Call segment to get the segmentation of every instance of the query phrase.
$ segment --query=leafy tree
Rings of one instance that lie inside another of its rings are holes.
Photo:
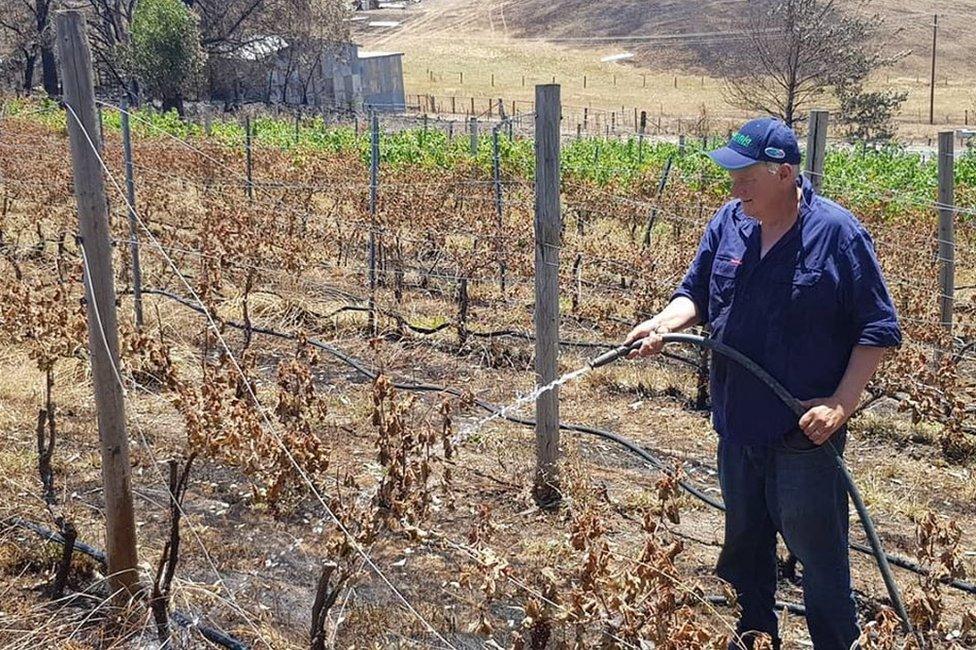
[[[791,125],[808,109],[828,95],[866,98],[861,89],[871,72],[890,65],[908,53],[885,56],[883,35],[893,39],[897,32],[884,29],[883,19],[876,14],[848,13],[834,0],[760,0],[747,4],[740,17],[743,39],[731,47],[726,44],[721,51],[711,51],[713,59],[726,81],[725,94],[730,103],[741,108],[776,115]],[[899,103],[891,96],[886,98],[887,105],[893,110]],[[855,9],[865,9],[866,2],[855,3]],[[873,97],[875,107],[881,97]]]
[[[840,103],[839,120],[844,127],[845,136],[851,141],[876,142],[889,140],[895,136],[895,129],[892,119],[895,112],[907,98],[908,92],[884,91],[868,91],[860,84],[839,87],[835,93]]]
[[[152,97],[161,99],[164,110],[176,109],[182,116],[184,95],[198,79],[204,60],[204,55],[201,49],[197,17],[179,0],[140,0],[133,15],[130,52],[133,72],[141,81],[145,89]]]

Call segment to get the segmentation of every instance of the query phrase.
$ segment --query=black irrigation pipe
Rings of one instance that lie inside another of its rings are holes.
[[[796,615],[802,616],[806,617],[806,611],[804,606],[792,603],[786,603],[778,601],[774,603],[774,609],[779,610],[785,610]],[[725,596],[717,595],[705,595],[704,598],[710,603],[725,606],[733,606]]]
[[[204,638],[229,650],[247,650],[247,646],[233,637],[216,628],[200,625],[198,621],[178,611],[173,611],[170,615],[171,620],[178,625],[189,630],[196,629]],[[58,544],[64,544],[64,537],[57,532],[46,528],[34,522],[18,517],[12,517],[6,520],[11,525],[33,532],[43,539]],[[73,546],[75,550],[94,559],[104,567],[108,566],[105,552],[83,542],[76,541]]]
[[[631,440],[609,431],[584,425],[559,423],[560,429],[593,435],[617,443],[668,475],[675,475],[674,469]],[[378,376],[360,361],[325,343],[309,337],[309,344],[328,353],[372,380]],[[398,389],[422,392],[438,392],[464,398],[463,391],[439,385],[397,381],[392,384]],[[893,565],[923,576],[930,576],[931,570],[908,559],[884,552],[884,557]],[[724,504],[683,479],[679,479],[679,485],[687,492],[713,508],[725,511]],[[143,290],[144,294],[160,295],[174,300],[197,313],[206,315],[206,311],[185,298],[159,290]],[[976,596],[976,584],[957,579],[941,579],[941,583]],[[285,340],[296,340],[298,336],[260,327],[250,327],[253,332]],[[535,419],[506,414],[501,417],[511,422],[527,426],[535,426]],[[494,415],[503,410],[499,406],[476,398],[472,403]],[[875,555],[870,547],[853,541],[850,546],[853,550],[870,555]],[[226,326],[241,330],[247,329],[244,325],[233,321],[222,321]],[[667,335],[675,337],[683,337],[692,335]]]
[[[177,624],[189,630],[197,629],[204,638],[229,650],[247,650],[247,646],[233,637],[226,634],[218,629],[207,626],[200,625],[198,621],[190,618],[178,611],[173,611],[170,617]]]
[[[28,520],[15,516],[7,519],[7,523],[33,532],[43,539],[59,544],[64,544],[64,539],[62,535],[55,531],[48,529]],[[83,542],[75,541],[74,545],[74,549],[94,559],[102,565],[107,565],[107,557],[104,552]]]
[[[402,314],[394,311],[375,309],[376,313],[393,319],[415,333],[426,335],[431,335],[458,325],[457,321],[447,321],[433,327],[426,327],[409,322]],[[475,338],[497,338],[508,337],[532,341],[536,340],[534,334],[512,329],[482,331],[469,329],[466,334]],[[609,349],[617,347],[617,342],[559,340],[559,346],[595,349]],[[304,311],[316,318],[326,319],[348,311],[369,313],[371,307],[358,305],[344,305],[326,314],[321,314],[305,309]],[[141,294],[158,295],[169,298],[191,308],[195,308],[194,303],[168,291],[160,289],[142,289]],[[681,355],[665,352],[661,356],[683,363],[696,369],[700,368],[700,363]],[[263,334],[274,335],[269,330]],[[131,290],[119,293],[131,294]],[[252,326],[253,331],[259,330]]]

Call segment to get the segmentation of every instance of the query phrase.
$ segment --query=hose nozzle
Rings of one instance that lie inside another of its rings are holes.
[[[631,352],[640,348],[642,341],[638,340],[625,345],[620,346],[597,357],[589,362],[589,366],[594,369],[608,364],[621,358],[625,357]]]

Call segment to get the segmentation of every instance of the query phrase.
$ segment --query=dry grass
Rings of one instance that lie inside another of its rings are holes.
[[[239,470],[202,457],[192,475],[175,596],[176,608],[202,616],[252,644],[281,648],[305,647],[316,572],[329,557],[325,540],[332,527],[324,511],[309,499],[277,518],[253,502],[251,480]],[[594,503],[608,514],[615,553],[633,556],[642,539],[638,523],[643,511],[655,505],[654,482],[660,477],[608,442],[585,435],[563,433],[567,507],[552,516],[535,509],[528,489],[534,465],[534,433],[526,427],[495,421],[458,450],[452,496],[436,503],[430,526],[458,544],[483,521],[479,506],[488,506],[497,525],[489,544],[524,575],[571,562],[565,544],[574,506]],[[694,395],[694,378],[686,369],[655,363],[621,363],[592,373],[561,391],[562,419],[612,429],[676,462],[686,460],[693,481],[715,494],[714,457],[716,442],[705,413],[689,410],[687,400]],[[971,467],[947,467],[918,435],[883,437],[887,422],[865,423],[865,433],[852,446],[847,458],[877,513],[885,542],[904,551],[923,506],[951,510],[966,531],[976,526]],[[459,354],[453,332],[368,345],[362,314],[346,314],[307,325],[316,335],[395,375],[469,389],[478,397],[503,404],[532,388],[531,351],[526,342],[473,343]],[[47,581],[47,574],[22,574],[23,561],[4,561],[0,550],[0,601],[4,610],[0,646],[95,647],[134,647],[133,637],[153,638],[146,618],[120,630],[111,615],[84,620],[94,604],[65,613],[32,589]],[[459,642],[482,645],[486,638],[469,634],[478,604],[477,591],[453,586],[473,563],[448,545],[393,535],[371,550],[376,563],[441,632],[457,631]],[[96,429],[84,359],[59,361],[55,388],[61,435],[55,455],[58,488],[85,541],[101,547],[103,531]],[[0,469],[3,513],[49,521],[39,498],[33,426],[41,398],[41,376],[21,346],[5,343],[0,350]],[[147,567],[157,560],[168,522],[158,461],[184,453],[187,434],[167,395],[130,391],[128,406],[141,560]],[[372,392],[348,367],[328,359],[317,369],[318,386],[330,405],[327,421],[315,430],[332,448],[337,466],[352,471],[358,485],[343,488],[346,499],[367,494],[378,473],[375,433],[369,422]],[[341,648],[370,642],[411,645],[431,640],[376,576],[364,573],[351,596],[337,636]],[[721,515],[682,495],[682,523],[671,528],[687,545],[680,564],[682,579],[718,589],[712,571],[721,534]],[[161,335],[188,382],[201,381],[201,317],[160,297],[147,297],[147,319],[154,336]],[[341,304],[298,280],[275,282],[276,294],[256,294],[251,304],[261,325],[292,331],[294,306],[325,314]],[[293,345],[257,335],[259,398],[270,409],[275,363],[291,354]],[[496,638],[505,640],[510,620],[519,623],[527,594],[510,584],[496,606]],[[531,313],[521,305],[520,311],[479,308],[471,323],[487,330],[514,324],[527,328]],[[410,291],[407,303],[418,313],[452,315],[450,293]],[[435,420],[441,395],[420,396],[409,422],[417,430]],[[857,586],[876,598],[884,593],[872,564],[860,558],[855,565]],[[10,558],[51,555],[31,537],[19,536]],[[229,276],[220,315],[239,318],[239,294]],[[362,291],[358,274],[311,277],[353,291]],[[783,634],[793,648],[807,639],[802,620],[789,618]],[[561,356],[564,371],[580,366],[587,355],[576,349]],[[704,610],[718,628],[731,623],[731,610]],[[616,340],[627,326],[617,323],[591,335]],[[485,417],[482,411],[461,408],[455,426]],[[950,611],[960,612],[966,601],[953,591],[945,598]],[[227,331],[231,350],[240,351],[240,333]],[[485,358],[506,356],[511,363],[490,367]],[[8,531],[0,533],[0,549],[13,539]],[[189,647],[202,643],[196,635],[184,637]],[[387,289],[380,304],[394,306]],[[906,426],[893,417],[897,432]]]
[[[520,103],[519,111],[529,110],[536,83],[560,83],[568,130],[582,120],[582,109],[623,112],[632,133],[633,109],[646,110],[649,115],[696,120],[704,110],[714,121],[713,132],[723,132],[746,116],[723,99],[721,80],[690,63],[686,47],[641,51],[639,46],[593,42],[544,42],[546,37],[693,33],[711,27],[722,29],[731,9],[721,4],[690,7],[676,13],[670,5],[657,11],[643,2],[618,5],[611,11],[598,4],[573,0],[520,3],[441,0],[421,3],[405,12],[394,10],[376,13],[386,19],[406,20],[402,28],[385,33],[365,32],[359,36],[365,48],[402,51],[407,94],[435,94],[443,110],[449,110],[450,96],[456,96],[458,111],[468,110],[471,96],[477,98],[476,111],[486,111],[488,98],[503,98],[509,111],[513,99]],[[970,123],[976,124],[976,95],[971,82],[976,72],[976,64],[971,56],[976,40],[968,25],[976,4],[939,2],[922,12],[896,0],[874,3],[892,26],[904,29],[893,47],[912,50],[894,69],[879,74],[874,81],[876,87],[909,92],[899,119],[901,138],[926,142],[940,130],[962,126],[968,108]],[[928,125],[931,36],[931,15],[936,11],[942,15],[934,126]],[[625,51],[639,53],[632,62],[602,63],[600,58]]]

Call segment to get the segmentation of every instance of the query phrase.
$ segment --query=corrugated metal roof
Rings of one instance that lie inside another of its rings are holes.
[[[387,52],[381,51],[360,51],[358,55],[360,59],[376,58],[394,56],[403,56],[404,52],[395,52],[391,51]]]
[[[288,47],[288,43],[281,36],[271,35],[256,38],[238,48],[234,53],[235,56],[241,59],[253,61],[262,59],[283,49]]]

